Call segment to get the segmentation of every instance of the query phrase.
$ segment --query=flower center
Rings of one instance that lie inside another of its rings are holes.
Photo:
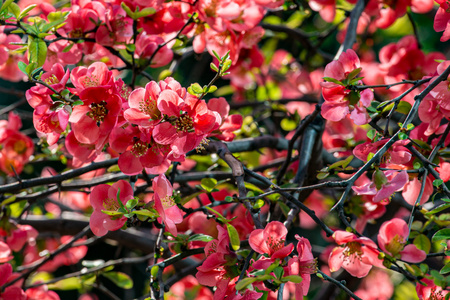
[[[356,259],[361,260],[361,255],[362,257],[363,252],[361,249],[362,245],[360,243],[356,242],[350,242],[346,244],[346,248],[345,249],[343,252],[344,257],[344,261],[348,261],[351,263]]]
[[[269,236],[266,241],[267,244],[273,252],[275,252],[283,248],[284,244],[285,244],[285,240],[283,239],[275,239],[271,236]]]
[[[159,118],[161,114],[159,110],[157,108],[157,103],[150,97],[148,97],[148,98],[144,100],[144,99],[139,103],[139,107],[140,111],[148,115],[154,120]]]
[[[13,148],[16,153],[21,154],[25,153],[27,148],[26,145],[25,141],[21,140],[15,142]]]
[[[175,127],[179,133],[180,131],[184,132],[191,132],[193,129],[193,120],[189,115],[185,114],[182,114],[175,122]]]
[[[131,150],[132,154],[136,157],[140,157],[147,153],[148,147],[148,145],[140,140],[137,140],[134,144]]]
[[[58,78],[57,79],[56,75],[52,74],[52,75],[44,80],[44,82],[48,84],[49,85],[51,85],[56,84],[60,82]]]
[[[317,262],[317,258],[313,258],[315,259],[308,261],[299,263],[300,272],[298,273],[301,273],[306,274],[304,273],[312,274],[317,273],[318,267],[317,268],[318,263]]]
[[[386,245],[386,250],[390,252],[391,254],[395,256],[396,255],[404,248],[404,246],[406,243],[403,238],[398,235],[397,235],[392,239],[393,240]]]
[[[100,126],[100,123],[104,121],[104,119],[108,112],[108,109],[106,108],[107,102],[103,100],[99,103],[94,103],[90,104],[91,111],[87,113],[87,117],[88,116],[92,119],[97,122],[97,126]]]
[[[117,211],[119,208],[120,207],[116,199],[110,198],[106,198],[103,203],[103,208],[104,206],[105,210],[112,211]]]
[[[162,205],[164,209],[167,209],[175,205],[175,203],[172,197],[168,195],[163,198],[161,198]]]
[[[91,87],[96,87],[100,85],[100,81],[98,77],[95,75],[90,74],[92,75],[88,76],[85,76],[82,80],[86,88]]]
[[[74,38],[79,38],[83,37],[83,32],[81,28],[76,28],[78,29],[74,29],[69,33],[69,37]]]
[[[439,289],[439,292],[437,286],[436,286],[432,288],[430,295],[430,300],[442,300],[446,299],[443,297],[445,296],[442,291],[442,290]]]

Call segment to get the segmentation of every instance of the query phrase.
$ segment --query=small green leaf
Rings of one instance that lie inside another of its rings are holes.
[[[239,235],[235,227],[232,225],[228,223],[226,224],[228,233],[230,238],[230,242],[233,249],[234,250],[236,251],[240,249],[240,242]]]
[[[355,69],[349,73],[347,77],[349,79],[347,80],[351,80],[353,79],[361,72],[362,68],[361,67],[356,69]]]
[[[336,79],[329,77],[323,77],[323,78],[325,81],[334,83],[339,85],[344,86],[344,84],[340,81]]]
[[[423,234],[420,234],[414,239],[413,244],[419,249],[424,251],[428,254],[430,250],[431,246],[430,239],[429,241],[428,237]]]
[[[41,39],[36,39],[29,36],[28,39],[28,60],[31,62],[36,63],[36,67],[42,67],[45,62],[47,54],[47,46],[45,42]]]
[[[105,210],[101,210],[101,212],[110,216],[116,217],[117,216],[123,216],[123,213],[118,211],[111,211]]]
[[[276,267],[273,271],[274,275],[275,273],[276,278],[281,279],[281,278],[284,274],[284,271],[283,267],[280,266]]]
[[[190,87],[192,91],[196,94],[201,94],[203,93],[203,89],[202,88],[198,83],[194,83],[193,85],[192,83]]]
[[[434,209],[424,214],[427,215],[432,215],[440,212],[446,209],[450,208],[450,203],[445,203],[441,205],[440,205]]]
[[[301,276],[295,275],[289,275],[282,278],[283,283],[284,282],[289,282],[287,281],[291,282],[296,283],[301,283],[303,279]]]
[[[213,178],[203,178],[201,181],[201,187],[206,190],[206,191],[211,192],[217,184],[217,180]]]
[[[217,86],[213,85],[211,85],[207,90],[206,92],[209,93],[213,93],[217,90]]]
[[[150,271],[151,276],[154,278],[156,278],[158,274],[159,270],[159,266],[157,265],[156,265],[152,267]]]
[[[18,67],[21,71],[27,75],[29,74],[26,71],[27,66],[23,61],[19,61],[18,63]]]
[[[162,71],[161,72],[158,77],[158,78],[160,81],[163,80],[168,77],[172,75],[172,71],[168,69]]]
[[[0,11],[2,11],[7,8],[8,8],[8,6],[15,0],[6,0],[2,5],[1,4]]]
[[[442,274],[446,274],[450,272],[450,262],[448,262],[440,271],[439,273]]]
[[[13,2],[9,4],[8,9],[11,13],[13,13],[17,20],[18,18],[19,20],[20,11],[20,7],[15,3]]]
[[[261,199],[258,199],[253,206],[253,209],[259,209],[264,206],[265,202]]]
[[[36,7],[38,5],[36,4],[32,4],[28,6],[20,13],[18,20],[19,18],[19,20],[27,16],[29,11],[30,11]]]
[[[121,6],[130,18],[131,17],[134,21],[136,18],[135,14],[132,10],[131,12],[130,6],[129,8],[125,3],[126,2],[121,2]]]
[[[227,202],[233,202],[234,201],[233,197],[229,196],[226,196],[224,200]]]
[[[433,181],[433,186],[437,187],[441,186],[444,182],[442,179],[437,179]]]
[[[208,235],[202,234],[195,234],[191,236],[188,239],[189,242],[193,241],[197,241],[208,242],[213,240],[214,238]]]
[[[124,273],[120,272],[109,272],[107,273],[103,273],[102,275],[110,280],[119,287],[125,289],[131,289],[133,286],[133,282],[131,278],[131,277]]]
[[[238,291],[243,289],[247,287],[249,285],[259,280],[255,277],[248,277],[241,280],[237,283],[235,287]]]
[[[217,66],[213,63],[210,63],[210,67],[213,71],[218,72],[219,70]]]
[[[136,19],[149,16],[154,14],[156,11],[156,9],[152,7],[146,7],[141,10],[137,12],[134,13],[134,19]]]
[[[215,50],[212,50],[214,56],[220,61],[221,61],[221,58]]]
[[[400,140],[404,140],[408,138],[408,137],[407,133],[403,132],[400,132],[398,136]]]
[[[135,198],[128,200],[125,206],[126,206],[127,209],[130,210],[134,208],[138,203],[138,200]]]
[[[155,219],[160,216],[159,215],[159,214],[146,209],[142,209],[140,210],[136,210],[132,212],[134,214],[140,216],[151,217],[149,218]]]
[[[73,102],[72,106],[73,104],[73,106],[82,105],[84,104],[84,102],[80,100],[75,100],[77,101]]]
[[[450,238],[450,228],[444,228],[435,233],[432,238],[432,242],[435,242],[441,240],[449,240]]]

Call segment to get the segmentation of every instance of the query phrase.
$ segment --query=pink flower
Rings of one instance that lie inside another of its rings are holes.
[[[419,249],[413,244],[406,245],[409,235],[409,231],[407,223],[403,220],[398,218],[393,219],[385,222],[381,225],[378,236],[378,244],[382,250],[395,258],[400,258],[405,261],[413,263],[418,263],[422,261],[427,257],[425,251]]]
[[[444,31],[442,36],[440,40],[442,42],[444,42],[450,39],[450,15],[449,10],[450,6],[448,2],[446,1],[440,0],[435,2],[438,2],[440,6],[437,11],[435,17],[433,26],[435,31],[438,32]]]
[[[160,145],[153,141],[150,130],[133,126],[127,123],[122,126],[115,127],[110,136],[109,141],[112,149],[120,153],[118,164],[121,171],[128,175],[135,175],[142,172],[143,168],[152,168],[162,165],[166,160],[169,150],[169,146]],[[162,168],[160,172],[164,172],[168,169]]]
[[[95,186],[90,195],[90,202],[94,210],[90,218],[90,226],[93,233],[97,236],[103,236],[109,231],[114,231],[120,229],[125,223],[127,219],[125,216],[118,216],[112,217],[102,212],[102,210],[109,211],[117,211],[120,207],[118,201],[121,201],[125,205],[127,201],[133,198],[133,190],[131,186],[127,181],[120,180],[111,186],[106,184],[102,184]],[[120,190],[120,194],[118,195],[119,190]]]
[[[210,133],[221,123],[221,116],[216,112],[209,110],[204,100],[201,100],[196,97],[189,94],[183,100],[178,94],[171,90],[166,90],[163,98],[162,94],[158,99],[158,108],[162,114],[166,115],[166,122],[162,122],[155,126],[153,133],[153,137],[156,142],[163,145],[170,145],[172,151],[177,155],[183,155],[199,146]]]
[[[1,241],[0,242],[0,263],[4,263],[13,259],[13,256],[11,254],[11,250],[9,246],[5,243]]]
[[[164,222],[166,226],[167,230],[175,236],[177,235],[177,229],[175,225],[181,223],[183,220],[182,212],[177,206],[172,196],[173,194],[173,187],[163,173],[161,174],[153,179],[152,187],[154,191],[154,198],[155,208],[158,212],[160,214],[160,218],[158,218],[158,222]]]
[[[408,181],[408,175],[406,171],[394,172],[396,171],[386,171],[376,170],[373,176],[373,180],[361,186],[353,186],[352,188],[355,193],[359,195],[374,195],[373,202],[379,202],[388,199],[397,191],[401,190],[405,185]],[[394,176],[395,172],[397,174]]]
[[[38,231],[31,226],[29,225],[17,225],[16,229],[11,231],[10,235],[7,237],[6,241],[10,248],[14,251],[20,251],[25,244],[29,241],[34,241],[34,240],[38,235]]]
[[[307,295],[311,281],[310,274],[317,272],[317,264],[316,260],[313,256],[312,252],[312,248],[308,239],[296,235],[295,237],[298,241],[297,248],[298,256],[295,256],[288,261],[288,265],[289,275],[298,275],[302,277],[302,283],[295,283],[295,291],[296,299],[302,299],[302,297]]]
[[[5,288],[3,292],[0,292],[0,299],[5,300],[26,300],[27,296],[22,289],[18,286],[14,284]],[[12,266],[8,263],[4,264],[0,264],[0,286],[1,287],[6,283],[8,282],[8,279],[10,279],[12,274]]]
[[[213,98],[208,101],[207,106],[211,111],[215,111],[221,116],[222,122],[220,125],[219,129],[214,130],[211,135],[225,141],[232,141],[236,135],[232,132],[240,129],[242,125],[243,120],[242,116],[238,114],[230,115],[229,114],[230,107],[225,98],[221,97],[219,98]]]
[[[346,270],[353,276],[360,278],[365,277],[371,269],[373,265],[382,267],[382,261],[378,259],[379,252],[375,243],[370,239],[363,237],[357,237],[355,234],[340,230],[338,230],[332,235],[336,242],[340,247],[333,248],[328,261],[331,273],[338,270],[342,267]]]
[[[329,82],[321,82],[323,96],[325,101],[322,107],[322,116],[326,119],[332,121],[339,121],[343,119],[351,112],[351,117],[357,125],[367,124],[370,120],[365,108],[368,107],[373,99],[373,93],[370,89],[366,89],[360,92],[348,88],[349,85],[360,84],[360,81],[355,80],[361,70],[360,65],[360,61],[357,55],[353,50],[349,49],[341,54],[338,60],[330,62],[325,68],[324,73],[324,78],[332,78],[342,83]]]
[[[420,300],[443,300],[447,297],[444,297],[449,294],[449,291],[445,291],[442,287],[438,286],[436,286],[433,280],[428,278],[424,278],[420,280],[425,284],[423,284],[419,282],[416,284],[416,291],[418,296]]]
[[[249,239],[249,243],[252,249],[258,253],[263,254],[267,254],[269,257],[269,259],[260,259],[252,265],[255,269],[262,269],[267,268],[271,264],[277,259],[283,259],[289,255],[293,251],[294,245],[290,244],[285,246],[285,242],[286,236],[288,232],[285,226],[281,222],[273,221],[268,223],[264,229],[256,229],[250,234]]]
[[[218,225],[217,227],[218,231],[218,239],[208,242],[204,249],[206,257],[201,266],[197,267],[198,272],[196,274],[196,278],[200,284],[213,287],[216,286],[217,288],[214,295],[214,299],[224,299],[227,292],[227,289],[231,281],[239,275],[239,274],[236,270],[237,257],[235,253],[229,249],[230,239],[227,230]]]
[[[60,300],[60,298],[57,293],[48,289],[47,285],[41,285],[41,286],[34,288],[30,288],[26,290],[27,299],[30,300]]]

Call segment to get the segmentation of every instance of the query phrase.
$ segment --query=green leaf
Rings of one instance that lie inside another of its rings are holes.
[[[340,81],[336,79],[329,77],[323,77],[323,78],[325,81],[334,83],[339,85],[344,86],[344,84]]]
[[[131,11],[130,7],[129,7],[124,3],[126,2],[121,2],[121,6],[130,18],[131,17],[133,20],[136,19],[135,13],[132,11]]]
[[[16,3],[12,2],[8,7],[8,10],[12,13],[13,13],[16,18],[19,19],[20,12],[20,8]]]
[[[129,200],[128,200],[125,206],[126,206],[127,209],[130,210],[134,208],[138,203],[138,199],[134,198]]]
[[[330,169],[334,169],[340,166],[344,167],[343,168],[347,167],[349,163],[353,160],[354,156],[352,155],[351,155],[345,159],[334,163],[328,167]]]
[[[221,75],[227,75],[223,72],[226,72],[231,66],[232,61],[230,59],[226,59],[222,66],[221,71]]]
[[[217,90],[217,86],[213,85],[212,85],[205,91],[208,93],[213,93]]]
[[[351,72],[349,73],[347,77],[349,79],[347,80],[351,80],[353,79],[361,72],[362,68],[361,67],[356,69],[355,69]]]
[[[141,17],[146,17],[155,13],[156,11],[156,9],[152,7],[148,7],[144,8],[140,11],[135,12],[134,15],[135,15],[134,19],[143,18]]]
[[[0,11],[2,11],[7,8],[8,8],[8,6],[15,0],[6,0],[2,5],[0,8]]]
[[[437,179],[433,181],[433,186],[437,187],[441,186],[444,182],[442,179]]]
[[[201,194],[205,193],[205,191],[200,191],[195,193],[182,198],[180,202],[181,205],[183,205],[187,203],[191,200],[195,198]]]
[[[424,251],[428,254],[430,250],[431,246],[430,239],[429,241],[428,237],[423,234],[420,234],[414,239],[413,244],[419,249]]]
[[[162,71],[161,72],[158,77],[158,78],[160,81],[163,80],[168,77],[172,75],[172,71],[168,69]]]
[[[73,104],[73,106],[82,105],[84,104],[84,102],[80,100],[76,100],[78,101],[73,102],[72,106]]]
[[[435,242],[441,240],[446,240],[450,239],[450,228],[444,228],[435,233],[432,238],[432,242]]]
[[[439,273],[442,274],[446,274],[450,272],[450,262],[448,262],[440,271]]]
[[[69,278],[63,279],[55,283],[51,284],[48,285],[48,288],[56,290],[77,290],[81,288],[82,288],[82,282],[81,278],[77,277],[71,277],[73,278]]]
[[[206,191],[211,192],[217,184],[217,180],[213,178],[203,178],[201,181],[201,187],[206,190]]]
[[[442,211],[448,208],[450,208],[450,203],[445,203],[441,205],[440,205],[434,209],[424,214],[427,215],[432,215]]]
[[[210,63],[210,67],[213,71],[218,72],[219,70],[217,66],[213,63]]]
[[[400,132],[399,135],[398,134],[400,140],[404,140],[408,138],[408,137],[407,133],[403,132]]]
[[[239,235],[235,227],[229,223],[226,224],[228,233],[230,238],[230,242],[232,247],[235,251],[239,250],[240,246],[240,242]]]
[[[203,92],[203,90],[201,86],[197,83],[194,83],[190,85],[191,90],[196,94],[202,94]]]
[[[49,32],[52,28],[56,28],[55,29],[60,25],[66,21],[66,17],[65,17],[58,19],[52,22],[46,24],[42,27],[41,31],[45,33]]]
[[[284,271],[283,267],[280,266],[276,267],[273,271],[274,275],[275,273],[276,278],[281,279],[281,278],[284,274]]]
[[[131,277],[124,273],[120,272],[110,272],[106,273],[101,274],[110,280],[114,283],[119,287],[125,289],[131,289],[133,286],[133,282],[131,278]]]
[[[18,19],[19,20],[27,16],[29,11],[30,11],[36,7],[38,5],[36,4],[32,4],[28,6],[23,10],[22,11],[19,16]]]
[[[121,208],[123,210],[121,211],[127,212],[128,212],[128,211],[122,202],[120,198],[120,188],[119,188],[116,195],[116,199],[120,207],[119,212]]]
[[[123,216],[123,213],[118,211],[111,211],[105,210],[101,210],[101,212],[110,216]]]
[[[194,234],[188,238],[188,241],[197,241],[208,242],[213,240],[214,238],[208,235],[202,234]]]
[[[42,67],[45,62],[47,54],[47,46],[45,42],[41,39],[36,39],[29,36],[28,39],[28,60],[33,63],[36,63],[36,67]]]
[[[253,209],[259,209],[265,205],[265,203],[262,199],[258,199],[253,206]]]
[[[0,203],[0,206],[4,206],[15,201],[16,199],[17,195],[13,195],[8,198],[4,200]]]
[[[134,214],[140,216],[151,217],[149,218],[155,219],[160,216],[159,215],[159,214],[146,209],[142,209],[140,210],[136,210],[132,212]]]
[[[214,56],[220,61],[221,61],[221,58],[215,50],[212,50]]]
[[[27,66],[23,61],[19,61],[18,63],[18,67],[21,71],[27,75],[29,74],[26,71]]]
[[[287,281],[291,282],[296,283],[301,283],[303,279],[301,276],[295,275],[289,275],[282,278],[283,283],[284,282],[289,282]]]
[[[249,285],[259,280],[255,277],[248,277],[241,280],[237,283],[235,287],[238,291],[243,289],[247,287]]]
[[[158,274],[159,270],[159,266],[157,265],[156,265],[152,267],[150,271],[151,276],[154,278],[156,278]]]

